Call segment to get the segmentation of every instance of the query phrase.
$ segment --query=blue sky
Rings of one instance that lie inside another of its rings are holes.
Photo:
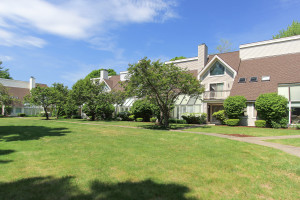
[[[233,0],[206,1],[196,0],[69,0],[0,0],[0,59],[5,67],[9,68],[12,77],[17,80],[29,80],[30,75],[36,77],[37,81],[50,85],[55,82],[64,83],[70,87],[79,79],[84,77],[94,69],[105,68],[113,68],[118,72],[127,70],[128,63],[134,63],[146,56],[152,59],[168,60],[176,56],[193,57],[197,55],[197,44],[206,43],[210,53],[214,53],[221,38],[232,41],[234,51],[238,49],[238,45],[269,39],[280,30],[287,27],[294,20],[300,20],[300,0],[253,0],[249,1]]]

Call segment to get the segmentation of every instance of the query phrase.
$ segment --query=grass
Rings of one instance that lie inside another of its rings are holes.
[[[246,127],[239,127],[219,126],[202,126],[204,127],[199,127],[191,129],[185,130],[187,131],[200,132],[212,133],[229,134],[239,134],[253,136],[259,136],[257,137],[264,136],[273,136],[292,135],[300,135],[300,130],[286,129],[278,129],[266,128]]]
[[[300,177],[300,158],[285,153],[274,149],[246,143],[208,136],[189,133],[143,129],[124,128],[109,126],[64,123],[66,122],[11,118],[1,118],[0,123],[0,199],[124,199],[162,199],[166,200],[223,199],[299,199]]]
[[[288,145],[299,147],[300,147],[300,138],[292,138],[288,139],[283,139],[269,140],[265,140],[268,141],[278,143]]]

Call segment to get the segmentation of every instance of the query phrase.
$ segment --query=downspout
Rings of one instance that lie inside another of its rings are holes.
[[[291,107],[291,102],[290,91],[290,87],[288,87],[289,99],[289,124],[291,124],[291,110],[292,112]]]

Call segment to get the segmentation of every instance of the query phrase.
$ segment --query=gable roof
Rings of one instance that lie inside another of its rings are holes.
[[[229,52],[225,53],[215,54],[209,55],[207,62],[208,64],[216,55],[220,58],[232,68],[237,72],[239,67],[240,62],[239,51],[235,51],[233,52]]]
[[[232,96],[237,95],[241,95],[245,96],[247,100],[255,100],[261,94],[266,93],[277,92],[278,84],[283,83],[300,83],[300,53],[295,54],[289,54],[277,56],[260,58],[256,59],[243,60],[240,65],[238,73],[234,81],[232,89],[230,95]],[[270,76],[270,81],[261,81],[262,76]],[[239,78],[247,78],[246,83],[238,83]],[[259,81],[255,82],[249,82],[251,77],[257,77]]]

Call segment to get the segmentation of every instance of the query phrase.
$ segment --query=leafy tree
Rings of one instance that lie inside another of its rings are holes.
[[[300,23],[297,21],[293,21],[291,25],[288,26],[286,30],[284,29],[280,31],[279,30],[279,34],[273,36],[273,39],[276,39],[281,38],[288,37],[296,35],[300,35]]]
[[[173,64],[164,64],[158,60],[153,62],[145,57],[136,64],[129,65],[128,72],[130,79],[122,83],[128,95],[137,96],[135,97],[141,98],[145,97],[158,106],[160,111],[161,119],[160,124],[162,121],[165,128],[169,126],[170,111],[171,111],[175,102],[176,98],[180,95],[184,94],[192,96],[197,96],[201,94],[204,90],[199,81],[194,77],[186,70],[179,67]]]
[[[81,79],[75,83],[72,88],[71,94],[72,98],[78,106],[84,105],[83,108],[83,112],[87,114],[89,116],[91,116],[91,120],[93,121],[100,117],[100,118],[107,114],[107,110],[111,110],[111,105],[112,99],[110,93],[106,92],[105,89],[105,84],[103,83],[100,84],[99,82],[94,84],[88,79]]]
[[[226,98],[224,102],[224,106],[225,112],[229,119],[238,119],[243,115],[244,111],[245,108],[247,107],[246,102],[246,98],[243,96],[229,96],[231,97]]]
[[[185,59],[187,57],[182,56],[176,57],[175,57],[169,60],[171,61],[180,60],[181,59]]]
[[[220,43],[216,48],[217,52],[220,53],[224,53],[232,51],[232,44],[229,40],[223,39],[222,40],[221,38]]]
[[[10,69],[3,69],[5,68],[1,66],[2,65],[2,61],[0,61],[0,73],[0,78],[8,79],[12,79],[12,77],[10,77],[9,70]]]
[[[284,97],[275,93],[265,93],[267,94],[262,94],[256,99],[255,106],[256,109],[260,118],[266,120],[266,121],[268,125],[273,127],[277,124],[281,124],[282,123],[282,119],[286,118],[288,114],[288,109],[287,104],[288,106],[288,100]]]
[[[14,100],[13,99],[10,95],[8,89],[0,83],[0,103],[2,106],[2,115],[5,115],[5,107],[6,107],[12,104]]]
[[[80,106],[76,105],[76,101],[72,98],[71,93],[71,91],[69,91],[66,101],[66,103],[63,107],[63,111],[65,115],[69,118],[73,117],[71,116],[73,115],[77,115],[78,113],[79,107]]]
[[[50,108],[51,105],[55,103],[55,97],[56,93],[55,93],[53,88],[47,87],[40,87],[38,84],[37,87],[36,87],[31,90],[29,95],[25,96],[25,102],[27,102],[33,105],[38,106],[42,106],[44,110],[47,121],[49,119],[48,108]]]
[[[56,109],[56,117],[58,120],[58,118],[62,113],[64,111],[64,107],[67,103],[68,94],[69,92],[68,87],[63,85],[64,84],[58,83],[54,83],[52,86],[53,91],[54,95],[53,93],[54,100],[53,98],[53,104],[55,105]]]
[[[100,77],[100,71],[104,69],[97,69],[99,70],[94,70],[85,77],[85,79],[98,78]],[[108,75],[110,76],[117,75],[117,74],[114,69],[108,69],[107,72],[108,70]]]

